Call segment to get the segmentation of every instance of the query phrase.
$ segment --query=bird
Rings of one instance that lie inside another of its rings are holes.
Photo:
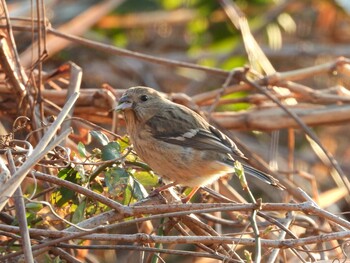
[[[200,187],[209,185],[224,175],[235,172],[235,163],[240,162],[245,172],[260,179],[266,183],[281,189],[286,189],[277,179],[244,163],[247,159],[232,140],[222,132],[206,121],[201,115],[185,106],[173,102],[161,93],[150,87],[137,86],[127,89],[122,95],[115,110],[123,112],[127,131],[134,149],[139,157],[159,176],[169,183],[156,189],[158,193],[172,186],[180,185],[192,188],[191,192],[181,201],[188,202]]]

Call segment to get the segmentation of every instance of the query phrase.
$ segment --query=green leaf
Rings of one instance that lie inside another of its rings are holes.
[[[109,192],[113,194],[119,194],[120,192],[125,190],[128,184],[128,182],[129,174],[123,169],[119,167],[114,167],[110,169],[105,173],[105,182]]]
[[[78,146],[78,151],[80,156],[83,157],[87,157],[87,152],[85,146],[82,142],[79,142],[77,148]]]
[[[137,199],[138,200],[140,200],[146,197],[148,194],[146,190],[143,185],[134,178],[131,175],[129,178],[129,183],[132,189],[132,191],[133,197]]]
[[[92,130],[94,131],[90,131],[91,136],[98,142],[96,143],[98,143],[103,146],[107,145],[109,142],[109,140],[107,136],[101,132],[100,131]]]
[[[75,191],[62,187],[57,191],[60,193],[60,196],[57,196],[56,202],[57,206],[61,207],[66,204],[66,203],[76,199],[75,197],[76,193]]]
[[[78,206],[73,214],[72,218],[72,222],[75,224],[76,224],[84,220],[85,219],[84,217],[86,206],[86,200],[85,200],[81,202]]]
[[[65,168],[61,170],[60,170],[57,176],[61,179],[65,180],[67,176],[71,173],[72,173],[73,169],[70,167],[66,168]]]
[[[85,171],[84,166],[80,164],[76,164],[74,168],[74,169],[77,173],[77,178],[81,177],[79,178],[81,178],[83,182],[87,182],[88,179],[87,179]]]
[[[128,184],[123,194],[123,204],[125,205],[129,205],[133,200],[132,188],[130,184]]]
[[[74,169],[70,167],[69,168],[65,168],[61,170],[58,174],[58,177],[64,180],[70,181],[71,182],[76,183],[80,177],[77,171]]]
[[[109,142],[108,144],[103,147],[102,152],[102,160],[106,161],[115,159],[120,157],[120,145],[116,142]]]
[[[150,172],[144,171],[138,171],[133,173],[134,178],[144,186],[150,186],[154,187],[158,185],[159,177]]]
[[[25,205],[26,209],[28,209],[32,211],[38,211],[42,209],[43,207],[43,205],[39,203],[28,203]]]
[[[73,203],[77,201],[76,196],[76,192],[72,190],[62,187],[60,187],[57,191],[52,194],[51,197],[52,202],[57,204],[58,206],[62,206],[68,202],[73,201]],[[65,168],[59,171],[58,176],[58,177],[62,179],[73,183],[77,183],[81,178],[78,172],[74,169],[70,167],[69,168]]]
[[[122,137],[123,138],[117,140],[118,143],[121,149],[120,151],[122,152],[128,147],[130,147],[130,140],[128,136],[126,136]]]
[[[42,221],[42,218],[40,217],[38,217],[38,213],[40,210],[33,212],[26,212],[26,217],[28,225],[29,226],[33,226],[38,223]],[[18,225],[18,222],[16,218],[12,223],[12,225]]]
[[[90,185],[91,190],[93,190],[95,192],[99,193],[103,193],[103,188],[101,184],[95,181],[91,182]]]
[[[239,179],[241,184],[244,190],[245,189],[246,189],[248,185],[246,180],[243,167],[241,163],[237,161],[234,162],[235,173]]]

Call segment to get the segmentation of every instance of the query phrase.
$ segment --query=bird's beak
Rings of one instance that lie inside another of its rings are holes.
[[[114,110],[118,111],[122,111],[127,109],[131,109],[133,105],[132,101],[130,100],[129,96],[125,95],[121,97],[118,103],[118,105]]]

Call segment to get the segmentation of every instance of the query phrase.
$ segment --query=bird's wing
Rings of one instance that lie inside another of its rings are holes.
[[[154,138],[165,142],[201,150],[212,150],[226,154],[230,154],[241,158],[245,158],[243,154],[232,141],[224,134],[214,127],[209,125],[201,116],[196,116],[186,108],[179,107],[175,110],[184,111],[180,114],[177,114],[173,109],[167,110],[163,110],[161,115],[156,115],[154,116],[146,122],[146,126],[150,131]]]
[[[237,156],[244,159],[247,159],[244,155],[238,148],[236,144],[226,135],[219,130],[213,126],[212,127],[210,124],[209,129],[213,135],[214,134],[218,139],[219,137],[220,142],[230,148],[231,150],[230,154],[232,154],[235,156]]]

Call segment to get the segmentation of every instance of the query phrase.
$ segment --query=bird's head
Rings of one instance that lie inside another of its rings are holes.
[[[153,117],[156,112],[161,108],[163,104],[169,103],[160,93],[155,90],[151,88],[138,86],[139,87],[134,87],[127,89],[120,99],[117,106],[115,110],[124,112],[126,119],[129,116],[134,116],[140,121],[146,121],[150,118]]]

